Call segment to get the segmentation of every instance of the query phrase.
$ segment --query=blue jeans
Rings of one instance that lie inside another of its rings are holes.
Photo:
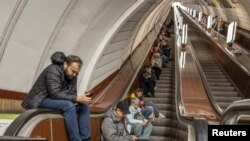
[[[153,110],[156,117],[158,117],[160,112],[159,111],[158,107],[151,101],[149,101],[148,103],[147,101],[146,107],[150,106],[153,107]]]
[[[66,126],[68,132],[69,140],[72,141],[77,141],[88,140],[90,137],[90,119],[89,108],[88,106],[84,104],[80,104],[76,106],[75,105],[72,101],[66,100],[60,100],[48,98],[46,98],[41,102],[40,107],[41,108],[46,108],[59,110],[63,112],[63,114]]]
[[[153,113],[153,108],[149,107],[146,107],[142,109],[141,112],[144,117],[148,120],[150,115]]]

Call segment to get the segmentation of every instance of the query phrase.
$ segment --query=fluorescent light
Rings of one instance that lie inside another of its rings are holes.
[[[202,12],[199,12],[198,21],[199,22],[201,22],[202,18]]]
[[[232,43],[235,39],[236,30],[237,26],[237,22],[231,22],[228,27],[227,38],[226,42],[228,43]]]

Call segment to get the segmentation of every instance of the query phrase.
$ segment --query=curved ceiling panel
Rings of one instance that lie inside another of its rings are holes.
[[[157,10],[158,12],[160,8],[164,5],[165,5],[164,9],[170,9],[171,5],[170,1],[164,1],[156,7],[150,14],[141,26],[139,31],[138,31],[133,44],[132,49],[133,51],[145,37],[150,31],[153,28],[154,24],[156,21],[154,20],[153,19],[156,14]]]
[[[122,59],[124,55],[124,52],[127,52],[127,54],[130,54],[133,50],[130,49],[131,47],[129,42],[134,41],[133,36],[131,36],[131,35],[136,28],[135,24],[134,22],[133,26],[129,26],[132,28],[128,28],[128,27],[133,19],[134,21],[134,16],[137,16],[137,14],[133,14],[130,19],[129,18],[126,22],[115,35],[108,45],[105,49],[106,50],[113,46],[114,43],[124,42],[126,46],[125,46],[118,51],[110,53],[111,54],[105,55],[103,54],[100,58],[94,71],[89,88],[91,88],[100,82],[109,75],[113,72],[120,68],[120,66],[122,63]],[[158,22],[160,19],[161,14],[160,14],[163,10],[163,8],[164,4],[169,3],[169,7],[164,7],[170,9],[170,5],[169,1],[164,1],[160,4],[161,6],[154,9],[157,12],[150,12],[155,18],[147,21],[153,22],[152,26],[149,22],[148,25],[151,27],[147,27],[145,33],[144,31],[145,36],[154,26],[154,23]],[[150,2],[144,5],[137,13],[146,13],[158,4],[161,1],[158,1],[158,3],[154,3]],[[118,63],[116,67],[114,63],[111,63],[114,65],[110,66],[107,66],[111,64],[108,62],[113,62],[117,60],[121,60],[119,65]],[[141,17],[137,17],[140,19],[137,19],[137,24],[140,20],[144,20],[143,16]],[[104,69],[105,67],[109,69],[104,70],[100,71],[100,68]],[[124,29],[126,29],[126,32],[124,32]],[[110,69],[111,68],[109,67],[113,68],[114,69]]]
[[[102,46],[104,47],[100,54],[96,63],[93,67],[93,70],[89,78],[89,83],[86,87],[90,88],[89,89],[93,87],[115,71],[120,68],[121,64],[122,64],[122,60],[121,56],[123,55],[124,48],[127,46],[129,38],[131,37],[131,34],[133,30],[136,26],[137,22],[140,18],[132,21],[130,20],[136,12],[142,6],[145,1],[137,1],[137,2],[130,6],[123,14],[117,21],[117,24],[119,21],[119,25],[116,26],[118,27],[113,27],[113,30],[117,30],[118,31],[114,32],[112,36],[110,36],[110,41],[108,41],[106,46]],[[105,50],[113,50],[114,48],[115,47],[119,47],[115,49],[117,51],[110,52],[109,54],[105,53],[108,52]]]
[[[11,16],[13,12],[15,9],[16,3],[17,5],[18,0],[0,0],[0,43],[4,32],[6,29],[8,25],[8,23],[11,18]]]
[[[42,59],[40,60],[42,61],[39,67],[38,71],[42,71],[49,63],[50,65],[50,56],[56,51],[61,51],[65,52],[66,55],[73,54],[75,48],[79,48],[79,46],[81,46],[81,48],[85,48],[89,49],[89,51],[85,52],[81,52],[81,57],[85,55],[86,54],[91,54],[91,50],[94,49],[93,45],[79,45],[81,41],[90,34],[94,34],[90,32],[94,32],[94,33],[96,37],[91,40],[90,39],[88,44],[93,44],[98,41],[93,41],[93,39],[98,39],[101,34],[101,30],[99,35],[97,32],[91,31],[90,27],[94,24],[93,21],[97,18],[100,13],[100,11],[104,10],[108,4],[108,1],[104,0],[75,0],[68,9],[65,13],[61,20],[61,24],[60,24],[56,27],[58,31],[54,33],[54,38],[51,38],[51,43],[46,46],[46,50]],[[81,58],[84,60],[84,65],[88,62],[85,57]],[[106,30],[105,28],[104,31]]]
[[[88,89],[90,89],[99,83],[109,75],[118,69],[119,69],[122,63],[128,56],[128,55],[132,52],[130,43],[134,41],[134,37],[135,31],[137,31],[141,24],[140,22],[144,20],[149,12],[157,5],[162,1],[160,0],[150,0],[148,1],[138,1],[126,11],[127,15],[127,17],[123,22],[119,28],[119,29],[113,36],[111,40],[107,46],[106,46],[103,52],[107,52],[105,50],[109,50],[110,47],[114,47],[113,43],[114,44],[121,44],[118,42],[122,42],[123,47],[119,47],[119,51],[113,52],[109,54],[102,53],[99,58],[95,68],[92,73],[88,87]],[[113,63],[112,67],[110,66],[109,67],[114,68],[112,69],[104,69],[102,68],[107,67],[110,65],[110,62],[114,62],[118,60],[119,61],[121,62],[117,64]],[[103,71],[100,71],[101,68]]]
[[[29,89],[32,84],[33,79],[39,59],[38,59],[42,54],[44,48],[49,38],[55,27],[57,22],[63,11],[68,4],[70,0],[37,0],[33,1],[28,1],[17,22],[13,30],[0,63],[0,79],[1,77],[0,85],[2,89],[6,89],[20,91],[25,92]]]

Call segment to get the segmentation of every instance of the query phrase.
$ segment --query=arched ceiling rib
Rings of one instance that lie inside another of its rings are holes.
[[[131,21],[135,22],[134,14],[135,15],[137,15],[137,13],[145,13],[157,5],[158,5],[159,1],[155,1],[151,0],[152,1],[144,1],[148,3],[145,3],[138,8],[132,11],[129,9],[127,10],[133,12],[129,14],[129,18],[126,19],[120,28],[113,36],[109,43],[105,48],[102,55],[101,54],[99,60],[96,65],[96,66],[92,72],[92,76],[90,79],[89,88],[91,88],[100,82],[105,78],[118,69],[119,69],[124,60],[124,52],[128,52],[129,53],[125,55],[129,55],[133,50],[130,50],[131,47],[129,46],[130,42],[134,40],[133,37],[131,40],[131,34],[132,36],[134,30],[136,30],[136,25],[139,25],[134,23],[133,22],[133,26],[129,26],[130,28],[127,27]],[[123,47],[117,47],[121,49],[115,51],[108,54],[104,53],[111,47],[114,48],[114,44],[120,44],[118,43],[122,42]],[[144,21],[144,17],[139,17],[136,22],[137,23],[142,20]],[[166,1],[162,3],[165,3],[169,1]],[[120,62],[117,61],[120,60]],[[123,30],[126,29],[128,30]]]
[[[15,11],[12,9],[14,9],[16,4],[17,4],[16,0],[4,0],[0,5],[0,18],[1,16],[0,25],[0,42],[2,41],[3,35],[5,31],[7,26],[8,26],[8,23],[12,15],[12,11]]]

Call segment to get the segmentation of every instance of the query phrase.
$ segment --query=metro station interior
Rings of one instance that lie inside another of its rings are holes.
[[[63,115],[60,110],[37,108],[25,110],[21,105],[39,75],[51,62],[51,55],[57,51],[63,52],[67,55],[73,54],[79,56],[83,61],[83,65],[77,77],[77,95],[83,94],[87,91],[93,92],[91,103],[87,103],[90,109],[91,141],[101,141],[102,135],[101,128],[105,112],[116,106],[119,101],[124,100],[137,88],[142,87],[142,71],[146,65],[150,65],[154,50],[160,46],[163,39],[170,49],[167,58],[161,68],[159,79],[155,80],[154,95],[148,95],[144,91],[144,98],[146,102],[151,101],[156,105],[164,116],[164,118],[155,118],[152,122],[153,127],[149,141],[208,141],[208,125],[246,125],[250,123],[250,103],[248,99],[250,95],[250,46],[250,1],[244,0],[0,0],[0,141],[69,141]]]

